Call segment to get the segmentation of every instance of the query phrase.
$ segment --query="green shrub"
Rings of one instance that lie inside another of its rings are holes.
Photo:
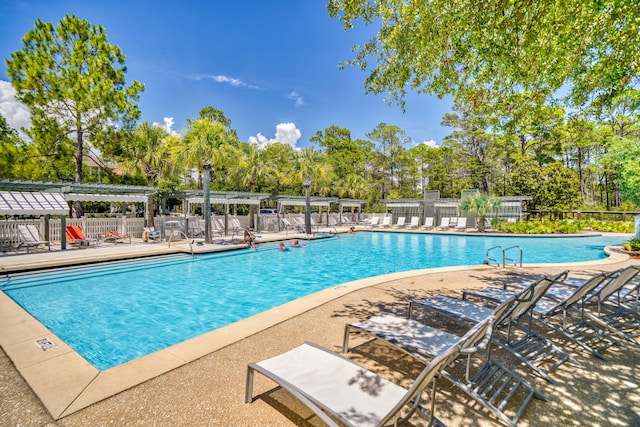
[[[634,238],[629,241],[624,243],[623,245],[626,251],[640,251],[640,238]]]
[[[581,232],[583,228],[582,224],[577,221],[568,221],[564,220],[560,221],[554,221],[545,220],[541,221],[520,221],[515,223],[501,222],[496,227],[498,230],[517,234],[573,234]]]
[[[583,225],[583,229],[590,229],[596,231],[608,232],[627,233],[633,233],[635,230],[635,226],[633,221],[601,221],[593,219],[591,219],[584,221],[580,221]]]
[[[634,233],[635,227],[633,222],[597,221],[599,220],[590,219],[585,221],[569,221],[565,220],[553,221],[548,220],[536,221],[522,221],[514,223],[500,222],[494,226],[497,230],[517,234],[573,234],[585,231],[613,232],[620,233]]]

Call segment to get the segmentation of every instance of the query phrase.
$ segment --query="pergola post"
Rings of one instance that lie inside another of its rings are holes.
[[[61,216],[61,248],[62,250],[66,250],[66,216],[62,215],[64,216]]]

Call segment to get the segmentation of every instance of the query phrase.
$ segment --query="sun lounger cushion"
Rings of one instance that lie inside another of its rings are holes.
[[[391,314],[383,313],[363,321],[347,325],[347,329],[344,333],[348,334],[350,329],[363,331],[376,336],[389,342],[404,348],[410,348],[413,352],[431,357],[434,357],[458,342],[460,337],[439,329],[431,327],[411,319],[403,318]],[[344,348],[345,352],[349,349]]]
[[[364,426],[375,426],[394,408],[395,404],[403,398],[408,391],[404,388],[380,377],[374,373],[347,359],[309,343],[304,343],[298,347],[272,358],[250,365],[254,369],[270,377],[297,397],[307,399],[323,408],[331,408],[331,412],[338,414],[353,425]],[[375,387],[374,393],[371,387]]]

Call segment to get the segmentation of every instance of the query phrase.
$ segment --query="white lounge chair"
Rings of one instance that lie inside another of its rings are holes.
[[[46,245],[50,252],[50,242],[45,240],[41,240],[39,232],[35,225],[30,224],[26,225],[21,224],[17,226],[20,242],[16,248],[26,247],[28,253],[31,248],[37,249],[41,245]]]
[[[386,228],[391,226],[391,219],[393,219],[389,216],[385,216],[383,219],[382,223],[380,225],[381,228]]]
[[[354,220],[353,220],[346,215],[341,215],[340,218],[340,222],[339,224],[337,220],[335,225],[355,225],[358,223]]]
[[[284,226],[286,231],[294,230],[297,232],[301,233],[305,233],[305,229],[296,223],[295,226],[292,222],[285,218],[281,218],[282,223]]]
[[[398,217],[396,224],[395,224],[391,227],[396,228],[404,228],[406,220],[407,219],[403,216],[399,216],[401,217]]]
[[[454,230],[457,231],[465,231],[467,227],[467,218],[465,217],[458,217],[457,220],[455,227],[454,225]]]
[[[235,235],[245,230],[245,226],[244,228],[237,217],[232,217],[229,222],[229,228],[231,229],[232,233],[232,238],[235,238]]]
[[[324,226],[323,224],[317,223],[310,215],[310,219],[312,230],[316,233],[330,233],[337,234],[337,230],[334,226],[328,225],[330,226]]]
[[[434,218],[432,217],[425,217],[424,223],[422,227],[419,228],[427,230],[429,229],[433,229],[434,227]]]
[[[440,230],[445,230],[449,229],[450,225],[451,219],[450,217],[442,217],[441,220],[440,225],[435,229]]]
[[[480,305],[467,300],[443,295],[411,301],[409,307],[409,318],[417,308],[424,308],[447,316],[455,320],[470,324],[474,324],[492,315],[497,317],[496,326],[500,329],[498,334],[494,334],[493,339],[502,347],[518,358],[539,375],[549,382],[554,383],[553,379],[549,376],[550,372],[566,361],[579,365],[578,361],[546,338],[531,329],[528,321],[531,317],[531,311],[548,290],[559,280],[566,278],[567,272],[556,275],[542,278],[535,282],[529,283],[522,288],[519,293],[511,293],[509,298],[501,299],[499,308],[492,308]],[[511,301],[515,301],[509,311],[503,311],[502,316],[498,311],[500,306],[503,306]],[[470,296],[473,292],[464,292],[463,298]]]
[[[406,228],[409,229],[417,229],[419,225],[419,220],[421,219],[417,216],[412,216],[411,219],[410,223],[406,225]]]
[[[245,398],[246,403],[253,402],[253,380],[256,370],[272,380],[297,398],[329,426],[338,426],[334,418],[348,426],[368,427],[404,424],[416,411],[427,412],[420,404],[423,390],[432,384],[430,422],[436,421],[441,424],[433,415],[436,377],[445,366],[453,362],[460,353],[460,344],[454,344],[428,364],[408,390],[390,381],[338,354],[317,345],[307,342],[287,352],[263,361],[248,364]],[[407,405],[411,405],[408,414],[400,413]]]
[[[471,356],[467,360],[467,370],[463,378],[449,373],[446,367],[442,374],[445,378],[464,391],[510,426],[516,426],[519,418],[533,396],[542,400],[547,400],[544,394],[526,382],[526,380],[502,365],[492,361],[490,348],[485,357],[480,357],[482,361],[480,366],[473,364],[478,373],[470,376]],[[436,354],[451,341],[456,340],[454,335],[410,319],[401,318],[393,315],[379,315],[356,324],[347,325],[342,349],[347,351],[349,330],[363,332],[384,340],[424,362]],[[498,317],[508,316],[516,304],[516,298],[512,299],[495,310],[496,314],[488,316],[471,328],[488,327],[486,337],[491,337],[494,328],[499,322]],[[515,416],[510,416],[503,410],[508,405],[519,405]]]
[[[377,216],[373,216],[366,226],[370,227],[368,228],[373,228],[378,226],[379,224],[379,219]]]
[[[555,331],[600,359],[607,360],[600,352],[614,345],[624,346],[623,343],[614,338],[609,332],[613,329],[587,312],[584,308],[585,301],[594,298],[612,288],[613,279],[608,279],[603,273],[594,276],[579,287],[568,287],[568,289],[562,289],[560,282],[547,291],[544,298],[539,299],[533,309],[533,318],[546,327]],[[504,301],[520,291],[493,287],[467,292],[464,294],[496,302]],[[556,296],[550,299],[546,294]],[[605,281],[604,286],[599,286]]]
[[[221,237],[227,235],[227,231],[225,227],[225,225],[221,218],[214,218],[212,221],[211,233],[214,234],[219,234]]]

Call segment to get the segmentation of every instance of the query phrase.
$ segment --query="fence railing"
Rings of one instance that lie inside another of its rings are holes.
[[[144,218],[120,217],[101,217],[65,218],[65,226],[80,226],[86,237],[101,240],[108,231],[115,231],[121,234],[126,234],[135,239],[142,239],[145,223]],[[35,225],[39,231],[41,238],[47,240],[53,244],[60,244],[64,232],[60,217],[50,217],[47,223],[44,217],[29,219],[10,219],[0,220],[0,238],[3,245],[15,247],[20,243],[18,225]],[[154,218],[155,229],[160,232],[163,239],[168,237],[175,231],[180,231],[191,237],[201,236],[203,231],[200,225],[202,216],[162,216]],[[257,215],[255,223],[257,232],[281,232],[281,225],[277,221],[284,216],[268,215]],[[315,212],[312,216],[315,221],[322,225],[328,224],[332,226],[342,223],[352,217],[350,213],[343,213],[342,218],[337,214],[332,213],[328,216],[324,212],[321,218]],[[250,220],[249,216],[237,216],[242,227],[249,228]],[[359,217],[361,221],[376,214],[360,214]],[[213,218],[225,218],[214,214]],[[292,217],[290,213],[283,217]],[[383,216],[388,214],[382,213],[377,215]]]
[[[532,210],[524,213],[529,220],[556,219],[572,219],[579,220],[596,219],[602,221],[632,221],[634,216],[640,215],[640,212],[636,211],[599,211],[573,210],[561,211],[539,210]]]
[[[114,231],[134,237],[141,237],[144,225],[144,218],[113,217],[111,218],[66,218],[66,226],[80,226],[85,234],[88,238],[103,238],[108,231]],[[29,224],[35,225],[38,229],[42,238],[48,240],[52,243],[57,243],[61,241],[63,231],[60,217],[53,217],[48,220],[48,234],[46,228],[46,222],[44,217],[34,219],[11,219],[0,221],[0,235],[4,242],[14,245],[19,244],[20,240],[18,232],[18,225]]]

